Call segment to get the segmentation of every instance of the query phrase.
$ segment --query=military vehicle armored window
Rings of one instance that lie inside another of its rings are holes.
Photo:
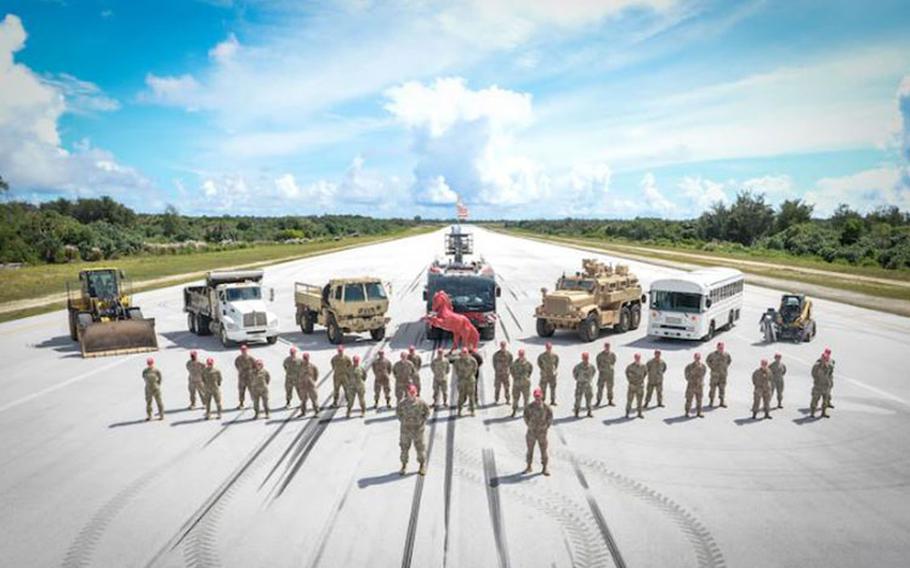
[[[641,312],[644,299],[638,278],[623,265],[612,266],[592,259],[583,259],[583,271],[571,276],[563,276],[556,282],[556,290],[552,292],[542,289],[542,304],[535,309],[538,336],[551,337],[557,329],[575,329],[582,340],[588,342],[596,339],[603,328],[610,328],[619,333],[638,328],[641,321]]]

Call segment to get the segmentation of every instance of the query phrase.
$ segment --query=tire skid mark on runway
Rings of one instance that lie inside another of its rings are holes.
[[[583,473],[575,460],[573,458],[572,463],[574,471],[579,482],[582,486],[584,490],[586,500],[599,529],[604,541],[608,548],[615,564],[619,568],[626,568],[626,564],[619,550],[618,546],[602,512],[593,495]]]
[[[484,477],[488,504],[500,568],[509,568],[510,565],[505,530],[503,525],[502,510],[499,493],[499,482],[497,474],[494,452],[492,448],[484,448],[482,452]]]
[[[417,287],[421,277],[425,275],[427,270],[431,265],[427,264],[422,266],[422,267],[413,280],[406,289],[398,294],[398,298],[400,299],[409,294],[413,292]]]
[[[408,526],[402,559],[402,568],[410,568],[413,557],[413,551],[415,542],[417,525],[421,502],[425,476],[417,475],[412,501]],[[435,439],[436,421],[433,421],[431,425],[425,463],[429,463],[431,457]]]
[[[444,472],[444,532],[445,530],[443,553],[443,567],[447,566],[450,537],[451,500],[454,464],[456,417],[455,412],[450,405],[448,410],[446,436],[446,448]],[[449,403],[456,403],[457,390],[454,378],[450,375],[449,396]]]
[[[523,329],[511,307],[507,302],[505,306],[507,310],[519,331],[523,333]]]

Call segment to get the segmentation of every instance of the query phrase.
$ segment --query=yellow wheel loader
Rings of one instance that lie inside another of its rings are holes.
[[[122,271],[114,267],[80,271],[78,283],[67,283],[67,302],[70,337],[79,342],[83,357],[92,357],[151,351],[158,350],[155,320],[144,318],[139,307],[132,304],[127,281]]]

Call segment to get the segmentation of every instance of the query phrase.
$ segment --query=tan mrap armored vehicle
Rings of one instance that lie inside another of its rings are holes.
[[[616,333],[638,328],[641,322],[642,305],[645,299],[638,278],[624,265],[613,266],[591,259],[583,259],[583,272],[578,272],[573,276],[564,275],[557,281],[555,290],[551,292],[542,287],[542,304],[535,309],[537,333],[542,337],[551,337],[556,329],[575,329],[582,341],[589,342],[598,337],[601,329],[611,327]]]
[[[343,343],[344,333],[357,333],[369,331],[373,340],[379,341],[385,337],[386,327],[390,320],[386,315],[389,303],[384,284],[380,279],[370,277],[332,279],[323,287],[297,282],[295,286],[296,320],[304,334],[312,334],[316,323],[326,327],[327,337],[332,344]]]

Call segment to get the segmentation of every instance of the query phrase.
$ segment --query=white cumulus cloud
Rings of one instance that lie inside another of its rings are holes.
[[[658,188],[655,176],[651,172],[647,172],[643,177],[640,183],[640,187],[649,212],[657,214],[661,216],[670,216],[675,209],[675,205],[668,199],[663,194]]]

